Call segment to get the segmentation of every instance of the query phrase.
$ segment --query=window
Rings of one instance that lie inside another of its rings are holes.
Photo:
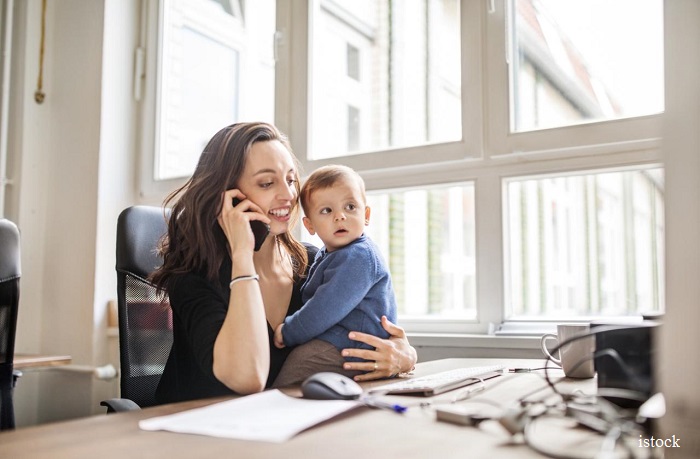
[[[158,141],[159,151],[154,178],[160,180],[186,176],[191,174],[201,153],[218,126],[222,127],[237,119],[237,109],[239,105],[238,83],[239,65],[239,52],[234,48],[224,44],[199,30],[183,25],[170,24],[172,36],[165,41],[163,52],[169,57],[163,60],[162,95],[160,107],[161,129]]]
[[[663,185],[662,169],[643,169],[639,170],[537,178],[511,179],[506,182],[508,248],[505,259],[509,261],[508,290],[509,317],[516,318],[619,316],[660,310],[663,300],[663,255],[661,242],[664,238]]]
[[[245,2],[245,8],[222,9],[221,2],[197,1],[197,10],[217,11],[215,20],[184,20],[193,47],[207,45],[231,71],[219,73],[235,87],[223,92],[230,101],[220,105],[239,119],[271,119],[288,135],[306,174],[323,164],[342,163],[354,168],[364,177],[373,212],[368,234],[379,243],[391,268],[401,309],[400,321],[409,331],[486,333],[500,323],[514,324],[663,310],[663,176],[660,135],[663,112],[663,0],[403,0],[290,0]],[[229,24],[217,39],[208,29],[221,20]],[[157,0],[161,4],[193,5],[195,0]],[[194,70],[191,82],[206,78]],[[153,151],[153,143],[144,142],[144,151]]]
[[[460,86],[459,1],[391,2],[379,0],[324,0],[314,3],[313,15],[311,68],[313,83],[310,96],[314,110],[311,116],[311,158],[335,157],[382,149],[461,140]],[[343,106],[354,106],[363,114],[357,144],[337,142],[352,119],[344,120],[341,116]],[[346,55],[346,63],[340,59]]]
[[[288,34],[278,70],[291,72],[287,87],[297,116],[280,120],[308,172],[323,164],[338,162],[354,167],[364,176],[374,210],[368,233],[380,242],[397,284],[402,323],[411,331],[487,332],[494,323],[571,319],[663,309],[663,171],[660,167],[660,122],[663,109],[662,0],[592,2],[585,0],[498,0],[491,2],[441,0],[392,2],[321,0],[292,0],[278,27],[286,30],[285,21],[307,19],[307,35]],[[348,76],[350,65],[333,59],[348,59],[349,44],[358,49],[359,81]],[[629,10],[642,8],[639,24],[629,24]],[[428,205],[437,189],[446,197],[442,205]],[[440,230],[429,228],[441,219],[429,217],[439,209],[444,213]],[[622,86],[614,77],[623,76],[613,65],[627,63]],[[360,114],[356,129],[347,107],[355,107]],[[456,188],[469,208],[460,207],[452,194]],[[358,143],[350,142],[350,132],[358,132]],[[458,232],[453,225],[458,219],[465,226]]]
[[[473,183],[459,186],[436,187],[389,192],[376,192],[368,195],[368,202],[372,210],[372,220],[366,232],[380,247],[387,259],[400,313],[404,319],[429,318],[476,319],[475,291],[476,283],[474,217],[474,190]]]
[[[142,141],[143,156],[141,187],[141,195],[155,200],[190,176],[207,141],[222,127],[244,119],[255,119],[274,122],[275,69],[274,64],[275,0],[250,1],[244,10],[241,0],[151,0],[143,3],[147,10],[142,13],[142,17],[151,18],[139,49],[149,59],[146,63],[147,82],[144,93],[144,135]]]
[[[656,0],[619,0],[611,2],[604,0],[516,0],[513,13],[515,26],[511,30],[514,52],[510,60],[512,130],[516,132],[589,122],[661,113],[663,105],[662,3]],[[628,20],[633,9],[635,21]]]
[[[372,217],[365,233],[378,245],[388,264],[402,322],[442,321],[474,321],[476,317],[476,290],[474,206],[474,187],[472,183],[442,186],[386,192],[382,191],[371,192],[367,197]],[[320,246],[323,242],[305,233],[304,239]]]
[[[354,46],[350,44],[347,44],[347,76],[355,80],[360,81],[360,62],[359,49]]]
[[[355,151],[359,148],[360,138],[360,112],[357,108],[352,106],[348,106],[347,116],[348,118],[347,124],[348,128],[347,133],[347,151],[350,152]]]

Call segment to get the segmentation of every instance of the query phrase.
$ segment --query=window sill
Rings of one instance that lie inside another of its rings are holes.
[[[515,336],[503,336],[471,334],[439,333],[408,333],[410,343],[415,347],[440,347],[463,348],[480,348],[503,349],[540,349],[540,336],[527,336],[523,335]]]
[[[540,346],[540,336],[502,336],[483,334],[453,333],[408,333],[409,341],[418,353],[418,361],[422,362],[427,361],[448,358],[500,358],[523,359],[544,359]]]

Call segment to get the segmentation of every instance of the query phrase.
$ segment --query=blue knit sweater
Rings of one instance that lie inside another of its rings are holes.
[[[329,253],[324,248],[317,253],[306,281],[301,288],[303,306],[300,310],[285,319],[283,330],[284,343],[288,346],[295,346],[316,338],[329,342],[340,350],[346,348],[371,348],[370,346],[348,339],[349,331],[359,331],[387,339],[389,335],[381,325],[381,316],[386,315],[389,320],[396,324],[397,307],[389,271],[376,245],[363,234],[361,237],[344,247]]]

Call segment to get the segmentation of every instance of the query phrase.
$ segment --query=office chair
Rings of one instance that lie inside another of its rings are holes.
[[[102,401],[101,405],[106,406],[109,413],[131,410],[156,405],[155,393],[172,345],[172,314],[168,302],[157,297],[155,287],[147,280],[150,273],[162,264],[162,260],[156,253],[157,242],[167,231],[166,220],[170,211],[159,207],[135,206],[125,209],[119,216],[117,224],[116,260],[120,358],[120,378],[121,398]]]
[[[6,219],[0,219],[0,430],[14,429],[15,425],[13,401],[13,391],[18,377],[21,376],[21,372],[14,370],[13,365],[15,340],[19,298],[19,287],[21,274],[19,232],[15,224]]]

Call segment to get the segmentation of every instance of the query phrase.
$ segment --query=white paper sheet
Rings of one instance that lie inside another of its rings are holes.
[[[278,390],[271,390],[260,393],[170,415],[141,420],[138,426],[143,430],[165,430],[175,432],[196,434],[227,438],[273,442],[284,442],[303,430],[360,405],[358,401],[330,400],[315,400],[299,399],[285,395]]]

